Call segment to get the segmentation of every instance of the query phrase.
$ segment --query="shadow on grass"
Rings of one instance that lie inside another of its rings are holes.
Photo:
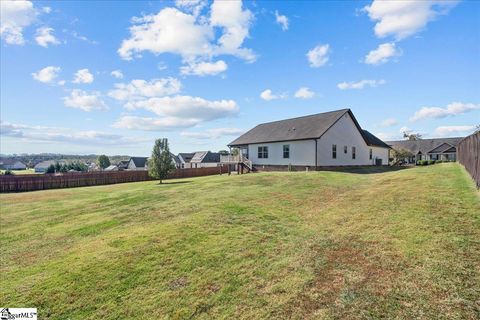
[[[413,168],[415,166],[370,166],[366,167],[346,167],[326,168],[322,168],[318,171],[331,171],[348,173],[363,174],[375,174],[379,173],[392,172],[409,169]]]
[[[165,180],[160,184],[157,185],[167,185],[182,184],[189,183],[194,182],[190,180],[174,181],[170,181],[166,180],[165,182]]]

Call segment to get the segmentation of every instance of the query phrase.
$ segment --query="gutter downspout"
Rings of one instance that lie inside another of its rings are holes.
[[[317,151],[317,147],[318,139],[315,139],[315,170],[316,172],[318,168],[317,167],[317,158],[318,154]]]

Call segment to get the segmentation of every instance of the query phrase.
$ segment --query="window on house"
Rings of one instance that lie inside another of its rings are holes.
[[[336,149],[336,145],[334,145],[336,144],[332,145],[332,158],[335,159],[336,159],[337,153]]]
[[[373,156],[373,151],[370,147],[369,152],[369,159],[372,160]]]
[[[344,146],[344,154],[347,154],[348,150],[348,147],[346,146]]]
[[[283,158],[288,159],[290,154],[290,145],[283,145]]]
[[[352,159],[356,159],[356,147],[352,147]]]
[[[268,158],[268,147],[266,146],[262,146],[258,147],[258,158],[260,159],[264,159]]]

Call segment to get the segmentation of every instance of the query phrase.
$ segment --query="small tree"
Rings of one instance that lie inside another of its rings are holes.
[[[417,140],[421,140],[422,139],[422,135],[418,133],[404,132],[403,133],[403,137],[407,140],[413,141]]]
[[[394,163],[392,164],[396,164],[400,163],[400,161],[405,159],[408,158],[413,157],[413,153],[407,150],[403,149],[392,149],[392,156],[394,159]]]
[[[46,170],[45,173],[55,173],[56,169],[55,170],[55,165],[51,164]]]
[[[153,148],[151,158],[149,161],[148,167],[150,176],[151,176],[159,180],[160,185],[163,179],[167,178],[169,173],[175,168],[172,159],[168,144],[168,139],[163,138],[161,139],[157,139]]]
[[[60,172],[61,168],[61,165],[57,160],[54,167],[54,171],[56,172]]]
[[[110,161],[108,157],[109,156],[104,155],[100,155],[97,159],[97,163],[102,170],[110,166]]]

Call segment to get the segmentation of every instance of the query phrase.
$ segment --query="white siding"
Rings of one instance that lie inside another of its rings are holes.
[[[318,166],[343,166],[366,165],[371,165],[375,164],[375,158],[381,158],[384,165],[388,164],[388,148],[372,147],[368,146],[348,113],[346,113],[318,140]],[[332,145],[336,145],[337,151],[335,160],[332,156]],[[356,157],[352,160],[352,147],[356,147]],[[373,154],[371,161],[369,158],[369,149],[372,148]],[[347,146],[347,153],[344,153],[344,146]]]
[[[255,144],[250,144],[248,147],[248,157],[254,165],[284,165],[315,166],[315,140],[301,140],[299,141],[293,141],[279,142]],[[268,146],[268,159],[258,158],[258,146]],[[286,159],[283,158],[283,145],[286,144],[290,145],[290,157]]]

